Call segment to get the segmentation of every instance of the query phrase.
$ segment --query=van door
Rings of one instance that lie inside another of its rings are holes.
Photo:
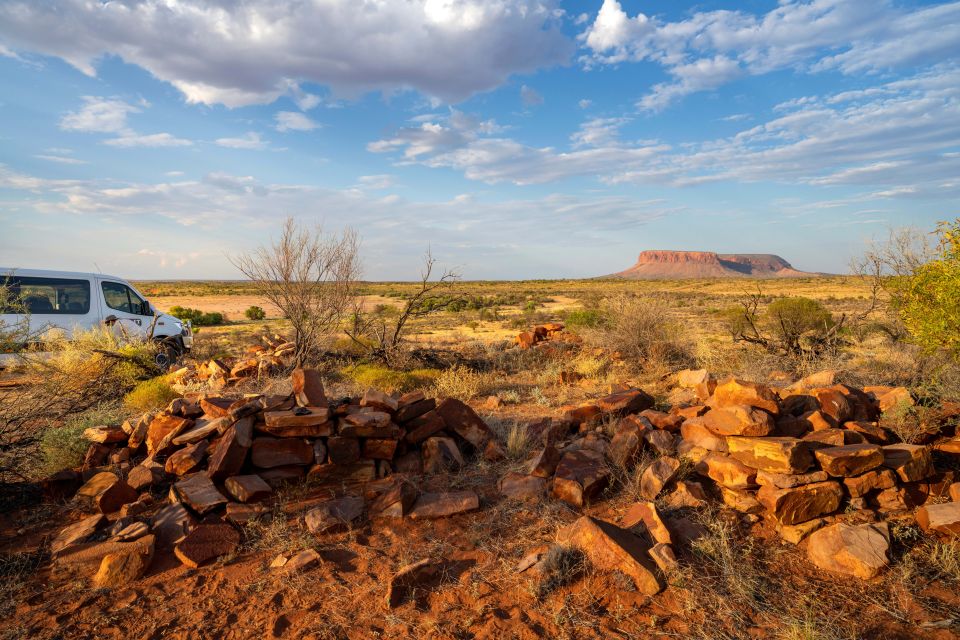
[[[113,328],[114,332],[121,337],[136,339],[142,339],[148,337],[153,320],[153,315],[148,304],[127,285],[121,282],[106,280],[100,280],[100,288],[106,308],[103,311],[105,324]]]

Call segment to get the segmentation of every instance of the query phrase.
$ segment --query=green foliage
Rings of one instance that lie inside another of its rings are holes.
[[[98,425],[116,423],[121,419],[120,411],[115,407],[93,409],[73,417],[62,425],[49,427],[43,431],[40,441],[40,448],[42,456],[42,474],[48,475],[63,469],[76,467],[80,465],[90,443],[82,436],[85,429]]]
[[[424,368],[409,370],[396,370],[383,365],[375,364],[359,364],[346,367],[340,370],[341,375],[364,387],[371,387],[388,392],[404,392],[416,389],[429,387],[441,373],[436,369]]]
[[[943,222],[938,227],[939,244],[936,258],[916,268],[911,275],[890,278],[887,285],[893,305],[914,341],[928,352],[941,348],[952,354],[955,359],[960,359],[960,217],[951,223]]]
[[[252,321],[259,321],[265,319],[266,315],[264,309],[258,306],[251,306],[245,310],[244,315],[246,318]]]
[[[169,384],[165,376],[159,376],[141,382],[124,397],[124,405],[130,410],[136,412],[144,412],[165,407],[174,399],[180,396]]]
[[[205,312],[195,309],[178,306],[174,306],[169,310],[169,314],[182,320],[188,320],[195,326],[212,326],[224,324],[225,320],[224,314],[217,312]],[[252,309],[259,307],[250,307]]]
[[[818,301],[804,297],[788,297],[778,299],[771,303],[767,308],[764,314],[764,321],[768,328],[789,350],[793,351],[799,348],[801,337],[807,334],[822,335],[831,329],[835,323],[831,313]]]
[[[597,327],[603,323],[605,319],[604,313],[599,309],[575,309],[568,312],[564,318],[566,325],[570,328],[584,327],[591,328]]]

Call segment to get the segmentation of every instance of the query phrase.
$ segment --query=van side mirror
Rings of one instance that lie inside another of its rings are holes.
[[[141,315],[150,316],[154,316],[154,311],[152,307],[148,301],[143,301],[141,307]]]

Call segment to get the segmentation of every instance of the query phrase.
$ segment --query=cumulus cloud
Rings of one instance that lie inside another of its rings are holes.
[[[60,128],[67,131],[76,131],[90,133],[109,133],[124,134],[132,132],[127,123],[127,114],[140,112],[139,108],[118,99],[89,96],[82,96],[83,104],[77,111],[69,112],[60,119]]]
[[[375,4],[347,0],[329,0],[322,2],[290,2],[282,0],[236,3],[212,3],[201,0],[146,0],[134,3],[69,0],[54,3],[11,0],[0,5],[0,44],[6,52],[27,51],[59,57],[88,75],[96,75],[97,60],[112,53],[178,88],[189,102],[235,106],[271,103],[282,95],[295,95],[293,87],[305,82],[327,85],[340,94],[355,95],[372,90],[388,92],[410,88],[452,103],[500,85],[512,75],[568,62],[575,46],[560,30],[561,13],[555,0],[381,0]]]
[[[280,111],[275,116],[275,129],[280,132],[295,131],[309,131],[318,128],[320,125],[301,112]]]
[[[645,109],[657,110],[682,97],[695,92],[714,89],[744,74],[756,75],[787,68],[813,72],[835,69],[847,74],[869,72],[956,59],[960,53],[960,2],[910,8],[895,6],[891,0],[781,0],[777,7],[760,16],[738,10],[699,11],[679,21],[667,21],[640,13],[630,18],[618,0],[605,0],[596,18],[578,38],[588,52],[580,58],[585,67],[632,62],[649,61],[661,65],[671,79],[655,86],[638,104]]]

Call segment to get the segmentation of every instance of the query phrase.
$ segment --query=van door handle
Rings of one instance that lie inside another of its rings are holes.
[[[118,319],[115,315],[111,314],[104,319],[104,324],[108,326],[110,326],[115,323]]]

